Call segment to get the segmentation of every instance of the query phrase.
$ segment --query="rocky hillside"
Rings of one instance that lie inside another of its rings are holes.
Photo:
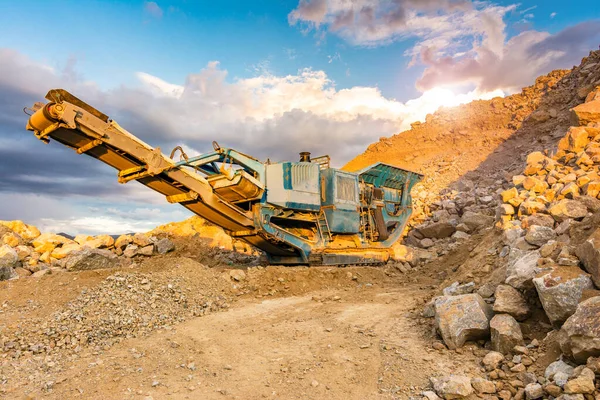
[[[477,340],[489,351],[482,360],[484,374],[462,375],[435,374],[431,380],[433,390],[424,395],[428,398],[475,398],[530,399],[547,398],[570,399],[599,399],[600,393],[600,314],[600,52],[593,52],[571,71],[553,72],[519,95],[459,107],[454,111],[467,113],[472,117],[449,120],[448,110],[437,113],[409,131],[390,139],[391,144],[420,148],[409,141],[418,132],[426,138],[436,137],[439,141],[431,152],[402,159],[384,158],[379,160],[417,169],[440,181],[424,185],[420,195],[423,221],[408,233],[404,248],[398,247],[395,254],[404,271],[414,273],[415,259],[433,267],[428,270],[446,279],[437,296],[424,309],[423,316],[434,318],[432,324],[448,349],[461,349],[467,342]],[[485,128],[482,121],[500,121],[505,114],[496,107],[499,102],[514,109],[516,102],[531,115],[515,114],[515,127]],[[382,140],[348,166],[368,163],[378,150],[384,155],[405,154],[405,149],[386,148]],[[474,131],[460,134],[452,146],[441,133],[469,123]],[[505,141],[486,151],[485,140],[495,140],[498,132],[508,133],[511,128],[513,132]],[[440,154],[440,160],[430,159],[432,151]]]
[[[440,191],[445,188],[456,188],[451,184],[461,180],[476,181],[481,191],[490,191],[496,181],[505,179],[506,175],[513,176],[524,163],[526,155],[533,151],[552,148],[563,135],[570,124],[570,109],[584,101],[586,97],[598,83],[600,71],[597,65],[599,52],[592,52],[589,57],[583,59],[581,65],[569,70],[557,70],[536,79],[534,84],[511,96],[478,101],[455,107],[442,109],[427,116],[425,123],[415,122],[409,130],[387,138],[383,138],[368,147],[366,151],[349,162],[344,168],[348,170],[357,170],[375,162],[381,161],[426,174],[425,180],[412,191],[417,205],[416,219],[422,219],[429,213],[428,205],[438,200]]]

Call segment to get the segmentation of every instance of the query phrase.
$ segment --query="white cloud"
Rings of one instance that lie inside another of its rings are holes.
[[[556,12],[552,12],[550,15],[550,17],[551,19],[555,17],[557,14]]]
[[[409,67],[420,63],[426,67],[423,76],[417,81],[417,88],[423,91],[442,85],[455,85],[474,84],[482,91],[501,89],[506,92],[513,92],[530,83],[538,76],[552,69],[568,67],[577,62],[586,52],[595,47],[600,36],[600,20],[592,20],[572,26],[554,35],[530,29],[534,6],[521,10],[517,4],[502,6],[488,1],[414,0],[312,0],[302,0],[288,16],[290,25],[298,25],[321,34],[329,33],[337,35],[354,45],[373,46],[385,45],[395,41],[413,40],[405,54],[412,57]],[[507,39],[505,18],[509,13],[522,18],[512,26],[519,34]],[[535,50],[542,46],[548,50],[541,53]]]
[[[144,4],[144,9],[145,13],[151,16],[151,17],[159,19],[162,18],[164,13],[160,6],[155,2],[153,1],[146,1]]]
[[[415,37],[418,41],[407,53],[415,56],[423,47],[432,48],[440,55],[452,54],[462,48],[466,39],[473,41],[480,41],[494,51],[500,52],[504,38],[504,27],[503,16],[508,12],[515,9],[516,5],[498,6],[485,2],[471,2],[467,0],[406,0],[402,1],[358,0],[351,1],[339,0],[302,0],[294,10],[289,14],[288,19],[291,25],[300,25],[309,30],[323,29],[340,36],[352,44],[359,45],[374,46]]]

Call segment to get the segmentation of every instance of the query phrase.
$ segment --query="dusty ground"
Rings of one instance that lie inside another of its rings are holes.
[[[245,269],[245,278],[239,282],[232,280],[229,273],[235,268],[210,267],[178,254],[170,257],[155,257],[125,269],[56,274],[40,278],[5,282],[0,285],[1,335],[3,342],[21,339],[21,352],[0,352],[0,393],[5,398],[51,398],[120,399],[168,398],[239,399],[269,398],[312,399],[370,399],[405,398],[422,392],[433,372],[478,370],[477,345],[459,351],[435,350],[431,321],[420,316],[424,303],[429,300],[444,277],[433,264],[411,274],[400,273],[395,267],[309,268],[270,267]],[[75,325],[68,325],[74,338],[77,330],[100,326],[98,318],[116,318],[112,310],[126,307],[122,290],[112,284],[114,277],[127,277],[129,284],[123,289],[136,291],[136,283],[149,280],[158,293],[167,285],[173,285],[187,298],[184,304],[166,299],[154,310],[133,307],[135,313],[168,313],[176,317],[153,329],[131,325],[124,329],[121,321],[115,330],[88,343],[54,348],[47,352],[28,351],[30,344],[45,340],[41,332],[55,326],[56,317],[81,306],[84,317]],[[200,316],[189,311],[207,301],[220,301],[219,307],[210,307]],[[94,314],[95,302],[107,297],[115,304],[99,303],[101,316]]]

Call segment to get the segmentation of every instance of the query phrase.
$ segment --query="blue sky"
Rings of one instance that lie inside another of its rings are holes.
[[[205,152],[214,138],[260,158],[295,158],[299,149],[330,154],[340,166],[381,137],[398,133],[440,106],[512,93],[533,82],[536,76],[557,68],[569,68],[600,44],[600,4],[596,1],[561,2],[553,1],[388,0],[198,1],[44,1],[12,2],[0,0],[0,175],[0,204],[0,219],[23,219],[51,230],[98,233],[151,228],[155,224],[190,215],[140,187],[117,185],[113,170],[54,145],[44,146],[23,129],[25,117],[20,110],[41,98],[52,87],[64,87],[118,120],[120,124],[151,144],[167,150],[181,143],[191,153]],[[15,155],[29,153],[33,164],[21,165]]]
[[[0,45],[17,49],[34,59],[59,68],[64,67],[69,57],[75,58],[78,73],[107,89],[123,84],[135,84],[134,71],[145,71],[170,82],[182,84],[189,73],[198,71],[210,61],[217,60],[235,77],[246,78],[257,74],[257,68],[267,68],[276,75],[295,74],[299,69],[309,67],[327,72],[339,88],[357,86],[378,86],[385,96],[405,101],[419,96],[414,83],[423,70],[422,66],[407,68],[410,58],[403,55],[414,43],[414,37],[379,46],[353,46],[333,34],[319,41],[314,32],[305,33],[302,28],[290,27],[287,16],[297,5],[297,1],[172,1],[156,3],[161,11],[154,14],[146,10],[148,2],[132,1],[59,1],[3,2],[0,29]],[[555,33],[566,27],[600,15],[600,5],[595,1],[579,1],[577,7],[558,1],[521,1],[517,11],[506,13],[507,35],[514,35],[526,28]],[[496,4],[508,6],[515,2],[503,1]]]

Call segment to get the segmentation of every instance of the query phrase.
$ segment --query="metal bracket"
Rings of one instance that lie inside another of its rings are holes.
[[[197,200],[199,196],[197,192],[192,191],[188,191],[190,192],[173,195],[166,196],[166,200],[171,204],[176,203],[181,203],[189,201]]]
[[[101,140],[97,139],[95,140],[93,140],[86,144],[87,145],[82,146],[75,151],[79,154],[80,154],[84,153],[97,146],[103,143]]]

